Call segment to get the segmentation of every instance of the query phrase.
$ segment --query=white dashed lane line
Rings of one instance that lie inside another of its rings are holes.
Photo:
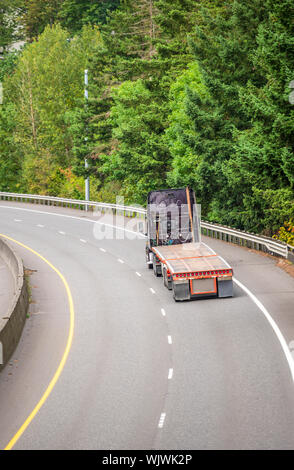
[[[166,413],[162,412],[164,413],[161,413],[160,418],[158,424],[158,428],[162,428],[164,425],[165,420],[166,416]],[[168,373],[168,380],[171,380],[173,377],[173,368],[169,368]],[[168,344],[172,344],[172,338],[169,334],[167,337],[168,340]],[[161,312],[162,316],[166,316],[165,308],[161,308]],[[156,294],[155,290],[151,287],[149,289],[152,294]],[[66,235],[65,231],[61,231],[61,230],[57,232],[61,235]],[[100,251],[106,254],[106,250],[104,248],[100,247]],[[80,242],[85,243],[87,243],[86,239],[80,238]],[[124,262],[122,259],[118,258],[117,260],[119,263],[124,264]],[[42,228],[46,227],[42,224],[37,224],[37,227]],[[142,276],[140,272],[136,271],[135,273],[138,277]],[[20,219],[14,219],[15,222],[22,222],[22,220]]]
[[[158,428],[162,428],[163,427],[166,415],[166,413],[161,413],[160,420],[159,418]]]

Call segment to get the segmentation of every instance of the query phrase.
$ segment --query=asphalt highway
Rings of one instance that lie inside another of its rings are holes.
[[[207,299],[181,303],[175,303],[170,293],[145,265],[144,237],[121,230],[113,231],[110,220],[106,219],[107,228],[82,212],[67,209],[0,202],[0,232],[33,249],[35,253],[11,241],[29,271],[32,296],[30,311],[19,346],[9,363],[0,375],[0,447],[5,448],[18,431],[22,429],[13,445],[13,449],[294,449],[294,386],[290,365],[276,332],[258,303],[263,306],[278,327],[290,352],[294,338],[294,279],[276,266],[275,260],[236,246],[207,238],[203,240],[234,267],[235,278],[253,294],[257,302],[238,284],[234,284],[234,297],[225,299]],[[27,427],[21,428],[44,394],[60,363],[67,345],[71,321],[67,291],[59,275],[37,253],[41,255],[64,276],[73,298],[74,312],[74,334],[67,359],[56,383]]]

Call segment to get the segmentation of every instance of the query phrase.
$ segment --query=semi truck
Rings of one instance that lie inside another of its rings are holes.
[[[200,213],[199,207],[196,203],[195,193],[190,187],[184,188],[159,190],[149,192],[147,200],[147,227],[146,260],[148,268],[153,270],[155,277],[162,276],[164,285],[167,289],[172,290],[175,301],[183,301],[193,299],[209,297],[233,297],[233,268],[201,240]]]

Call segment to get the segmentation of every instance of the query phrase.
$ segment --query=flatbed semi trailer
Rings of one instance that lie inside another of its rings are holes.
[[[180,301],[206,297],[233,297],[233,269],[207,245],[201,242],[200,219],[196,204],[195,194],[191,189],[187,188],[182,189],[153,191],[148,196],[147,221],[147,229],[146,260],[149,268],[153,268],[154,273],[157,277],[162,275],[164,286],[173,291],[174,300]]]

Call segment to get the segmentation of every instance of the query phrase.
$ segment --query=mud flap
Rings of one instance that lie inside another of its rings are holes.
[[[232,279],[225,279],[219,278],[217,279],[218,287],[218,297],[222,298],[227,297],[233,297],[233,283]]]
[[[190,300],[190,294],[189,281],[182,283],[177,283],[173,282],[172,284],[173,288],[173,295],[175,300],[178,301]]]

